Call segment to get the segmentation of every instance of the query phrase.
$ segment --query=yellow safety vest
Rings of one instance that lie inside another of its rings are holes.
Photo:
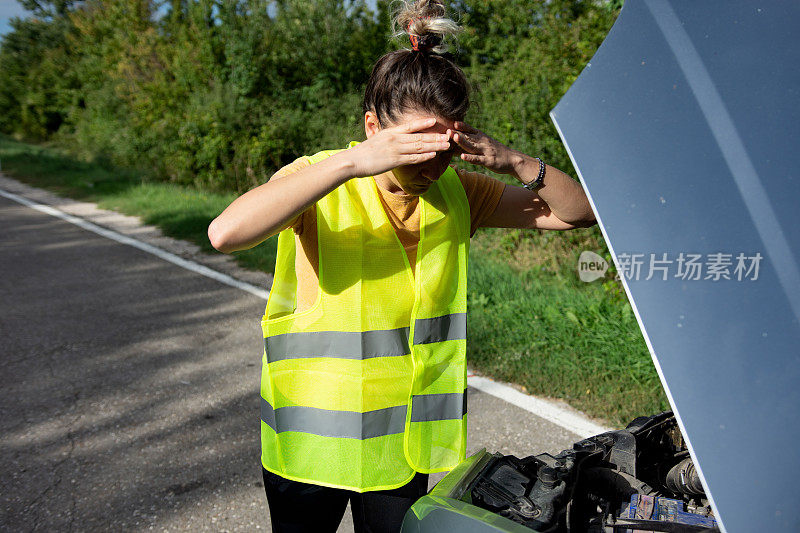
[[[279,234],[275,277],[262,323],[265,341],[261,387],[261,418],[262,464],[267,470],[292,480],[362,492],[396,488],[409,482],[416,472],[432,473],[451,469],[464,459],[466,434],[466,296],[470,217],[466,195],[456,172],[450,167],[420,198],[420,232],[415,273],[381,203],[374,178],[353,178],[316,202],[319,260],[319,292],[312,308],[296,313],[295,236],[290,228]],[[324,151],[308,158],[312,165],[340,150]]]

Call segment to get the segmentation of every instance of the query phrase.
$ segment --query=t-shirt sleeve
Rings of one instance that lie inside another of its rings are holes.
[[[497,207],[505,188],[506,184],[497,179],[481,173],[455,168],[464,188],[470,209],[471,223],[470,236],[474,235],[477,229],[483,225],[484,221],[492,215]]]
[[[269,180],[272,180],[280,179],[311,165],[306,157],[299,157],[294,161],[278,170]],[[297,216],[289,225],[293,230],[295,234],[299,235],[302,233],[306,220],[313,208],[313,206]]]

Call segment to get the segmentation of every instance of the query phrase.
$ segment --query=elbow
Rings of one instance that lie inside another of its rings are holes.
[[[597,222],[594,216],[590,215],[589,217],[580,218],[576,218],[569,220],[563,221],[571,227],[569,229],[585,228],[589,228],[597,224]]]
[[[596,218],[591,210],[588,214],[577,215],[570,217],[559,218],[562,222],[569,225],[571,227],[568,229],[585,228],[589,228],[597,224]]]
[[[584,219],[578,223],[578,226],[584,228],[589,228],[596,225],[597,221],[594,215],[590,213],[589,217]]]
[[[590,206],[587,201],[582,211],[579,215],[575,216],[571,223],[575,226],[581,228],[589,228],[597,224],[597,222],[595,214]]]
[[[597,224],[596,216],[584,192],[584,198],[581,206],[580,213],[576,218],[575,225],[582,228],[588,228]]]
[[[225,229],[223,224],[216,217],[209,226],[207,234],[212,247],[221,252],[227,254],[236,250],[231,241],[230,232]]]

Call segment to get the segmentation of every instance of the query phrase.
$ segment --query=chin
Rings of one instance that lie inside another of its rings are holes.
[[[425,193],[432,186],[433,182],[429,181],[424,182],[426,183],[415,184],[411,184],[407,190],[408,194],[420,195]]]
[[[427,191],[429,187],[425,186],[421,186],[409,184],[410,185],[401,186],[402,191],[407,195],[418,196],[422,194]]]

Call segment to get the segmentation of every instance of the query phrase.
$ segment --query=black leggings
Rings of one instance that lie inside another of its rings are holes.
[[[343,517],[348,501],[350,501],[356,533],[379,533],[399,532],[404,515],[414,502],[427,493],[428,474],[418,474],[407,484],[397,489],[359,493],[342,489],[337,489],[288,480],[262,468],[273,533],[335,533]]]

